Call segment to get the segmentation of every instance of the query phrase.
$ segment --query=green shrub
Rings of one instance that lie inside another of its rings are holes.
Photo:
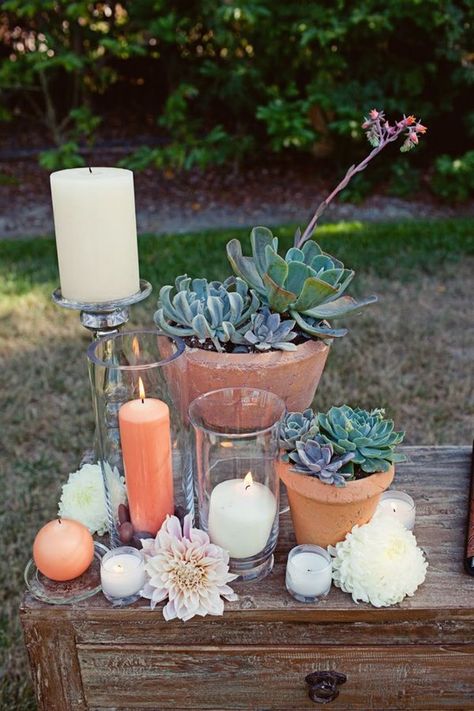
[[[1,121],[15,115],[43,127],[54,146],[85,140],[77,134],[73,111],[85,106],[95,115],[114,98],[119,97],[137,122],[154,110],[158,129],[167,145],[135,152],[130,164],[188,167],[246,159],[258,145],[259,153],[304,151],[346,160],[348,151],[356,157],[363,138],[359,118],[375,105],[385,109],[388,115],[416,112],[431,129],[442,129],[449,120],[450,132],[438,130],[439,140],[430,144],[433,154],[451,151],[450,134],[463,141],[472,129],[474,113],[470,37],[474,23],[474,6],[471,0],[400,0],[393,2],[340,0],[336,3],[289,3],[284,0],[228,0],[219,4],[203,0],[124,0],[120,3],[55,0],[3,0],[0,12],[0,77]],[[86,133],[91,139],[98,126]]]
[[[469,151],[458,158],[453,158],[448,155],[442,155],[438,157],[435,163],[435,170],[431,182],[431,186],[434,193],[445,201],[462,202],[474,197],[474,151]]]

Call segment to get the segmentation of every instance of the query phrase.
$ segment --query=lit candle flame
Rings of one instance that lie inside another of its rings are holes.
[[[139,376],[138,380],[139,388],[139,396],[142,401],[143,402],[144,402],[145,396],[145,390],[142,379]]]
[[[140,356],[140,350],[138,338],[135,335],[132,340],[132,350],[134,354],[137,358]]]
[[[250,470],[245,477],[244,480],[244,485],[245,489],[248,489],[253,483],[253,478]]]
[[[224,441],[219,445],[223,448],[233,448],[233,443],[229,441]]]

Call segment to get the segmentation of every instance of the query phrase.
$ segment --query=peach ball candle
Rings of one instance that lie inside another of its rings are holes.
[[[35,539],[33,547],[33,559],[39,571],[49,579],[60,582],[71,580],[83,574],[91,564],[94,556],[94,543],[90,532],[83,524],[71,519],[59,518],[48,523],[40,529]]]

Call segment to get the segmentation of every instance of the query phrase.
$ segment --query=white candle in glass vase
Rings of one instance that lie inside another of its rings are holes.
[[[408,530],[413,531],[415,524],[416,508],[413,498],[404,492],[401,492],[388,490],[382,494],[376,510],[376,516],[387,516],[398,519]]]
[[[227,550],[231,558],[242,559],[256,555],[264,549],[268,541],[277,511],[276,497],[267,486],[253,480],[250,471],[245,478],[231,479],[219,483],[212,491],[209,504],[208,531],[211,542]]]
[[[124,169],[97,167],[61,170],[51,174],[50,179],[61,289],[63,298],[80,303],[101,303],[129,297],[139,291],[139,275],[133,173]]]

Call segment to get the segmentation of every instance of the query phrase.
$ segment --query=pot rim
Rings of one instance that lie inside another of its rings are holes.
[[[185,354],[194,357],[201,355],[203,360],[209,359],[222,360],[234,360],[239,363],[254,359],[263,360],[289,360],[297,354],[303,353],[306,351],[319,351],[322,353],[329,349],[330,345],[326,344],[320,339],[309,339],[308,341],[298,344],[295,351],[286,351],[272,350],[264,352],[252,353],[232,353],[212,351],[190,346],[185,343]]]
[[[353,495],[360,492],[360,499],[368,498],[382,493],[390,486],[395,474],[395,467],[393,463],[387,472],[375,472],[364,478],[347,482],[344,487],[338,487],[321,482],[318,478],[290,470],[291,463],[279,460],[277,467],[280,478],[288,489],[295,491],[298,495],[311,499],[323,500],[330,505],[342,505],[357,500]]]

